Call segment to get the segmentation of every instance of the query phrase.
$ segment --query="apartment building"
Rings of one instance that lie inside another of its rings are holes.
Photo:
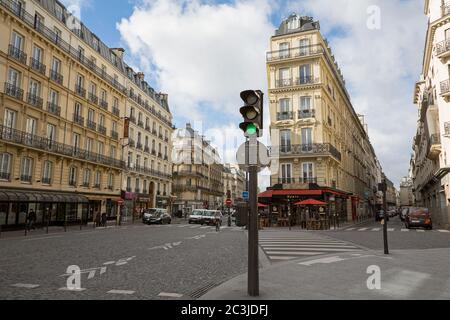
[[[223,203],[225,203],[228,191],[230,192],[233,203],[242,200],[242,194],[246,188],[246,177],[244,171],[240,170],[238,165],[233,164],[224,164],[223,180],[224,196]]]
[[[174,199],[173,208],[174,212],[192,212],[192,210],[201,208],[212,209],[222,208],[224,194],[224,184],[223,175],[224,167],[221,163],[221,158],[217,151],[206,138],[193,129],[190,124],[186,124],[185,129],[177,130],[174,135],[173,148],[173,189]]]
[[[276,203],[275,210],[279,216],[287,216],[290,209],[293,210],[292,203],[300,199],[315,197],[327,202],[343,221],[354,220],[361,216],[369,216],[373,213],[377,191],[375,181],[377,159],[369,138],[363,117],[355,112],[346,89],[344,79],[327,42],[321,35],[319,22],[309,17],[303,17],[293,14],[282,22],[270,41],[270,50],[267,54],[267,71],[269,87],[268,95],[271,121],[272,145],[271,153],[273,158],[279,161],[278,172],[272,171],[271,181],[272,189],[259,196],[268,204]]]
[[[404,177],[401,182],[400,187],[400,195],[399,193],[400,201],[400,206],[414,206],[414,195],[412,189],[413,191],[413,183],[411,178],[409,177]]]
[[[32,209],[37,213],[39,223],[48,221],[53,224],[70,223],[87,223],[103,212],[112,220],[118,215],[120,206],[123,202],[123,184],[126,167],[124,145],[128,142],[130,125],[126,117],[133,106],[135,98],[131,93],[133,87],[142,94],[144,104],[136,107],[151,118],[155,122],[163,127],[163,139],[161,165],[166,164],[168,176],[159,173],[142,176],[142,184],[148,176],[149,203],[152,199],[151,182],[165,184],[169,193],[170,159],[164,160],[165,145],[169,156],[170,146],[164,139],[165,130],[171,128],[171,118],[166,95],[156,94],[141,80],[130,81],[135,77],[123,60],[123,51],[109,48],[79,20],[70,14],[58,0],[1,0],[0,5],[2,19],[0,23],[0,85],[0,223],[6,228],[14,228],[24,224],[27,212]]]
[[[428,28],[425,42],[422,72],[420,79],[416,84],[414,90],[414,102],[418,108],[417,132],[413,142],[413,156],[411,164],[414,196],[417,205],[428,207],[431,213],[434,224],[440,228],[450,228],[450,214],[448,205],[450,200],[450,179],[448,173],[450,169],[448,154],[450,147],[450,79],[449,65],[450,57],[450,3],[439,0],[425,0],[424,13],[428,18]]]

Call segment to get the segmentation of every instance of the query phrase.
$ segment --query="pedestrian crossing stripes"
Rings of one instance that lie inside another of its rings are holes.
[[[343,241],[325,238],[309,233],[297,233],[281,234],[270,232],[261,232],[260,237],[259,244],[262,249],[270,260],[274,262],[278,262],[292,260],[305,257],[323,255],[339,252],[348,252],[361,251],[360,248],[349,243]]]
[[[418,229],[392,228],[388,228],[387,231],[390,232],[415,232],[422,233],[433,232],[446,233],[450,233],[450,231],[448,230],[430,230]],[[342,230],[346,232],[352,232],[350,231],[357,232],[382,232],[384,228],[370,228],[364,227],[366,228],[355,228],[351,227],[353,228],[347,228]]]

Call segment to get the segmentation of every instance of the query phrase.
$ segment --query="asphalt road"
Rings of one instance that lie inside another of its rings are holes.
[[[388,228],[392,230],[388,232],[388,245],[390,250],[425,249],[450,248],[450,233],[437,230],[432,230],[416,229],[406,230],[404,224],[398,217],[393,217],[388,223]],[[321,234],[337,239],[349,242],[364,247],[375,250],[383,250],[384,246],[382,226],[379,222],[371,221],[364,224],[347,228],[342,230],[334,231],[318,232]]]
[[[142,299],[195,299],[210,288],[246,271],[247,261],[247,236],[241,228],[224,228],[218,233],[211,227],[205,227],[186,225],[152,226],[137,224],[124,227],[57,234],[30,236],[26,238],[12,238],[0,239],[0,299]],[[68,277],[65,273],[70,265],[80,266],[82,291],[64,291]]]

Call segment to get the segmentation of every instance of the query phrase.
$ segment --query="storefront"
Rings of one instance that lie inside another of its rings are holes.
[[[137,210],[135,210],[136,204],[137,194],[135,193],[122,191],[122,198],[124,201],[124,203],[121,209],[122,211],[122,222],[131,221],[135,219],[139,219],[140,212]]]
[[[3,230],[8,230],[21,229],[25,226],[28,214],[32,209],[36,214],[36,219],[35,223],[37,226],[48,225],[59,225],[82,224],[87,222],[89,201],[86,197],[71,193],[49,193],[34,191],[12,190],[2,190],[0,193],[0,225]]]
[[[319,217],[326,217],[330,222],[332,217],[337,220],[337,223],[347,221],[347,200],[349,195],[344,192],[327,188],[313,190],[306,190],[270,189],[264,192],[259,195],[259,203],[266,205],[270,208],[260,217],[266,221],[265,226],[272,227],[276,227],[301,226],[303,219],[302,218],[306,215],[310,220],[317,217],[318,221],[322,219]],[[308,200],[322,201],[325,205],[312,208],[304,207],[295,204]]]

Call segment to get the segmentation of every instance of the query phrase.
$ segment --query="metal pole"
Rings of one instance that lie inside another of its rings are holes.
[[[383,229],[384,249],[384,254],[388,255],[389,253],[388,245],[388,241],[387,234],[388,236],[387,229],[388,229],[387,224],[388,215],[387,214],[387,187],[386,180],[384,180],[383,183],[383,205],[384,211],[383,222],[384,220]]]
[[[47,221],[46,232],[48,235],[49,231],[49,223],[51,218],[51,214],[49,210],[47,210]]]
[[[248,226],[249,226],[249,237],[248,248],[249,252],[248,259],[248,294],[253,297],[259,296],[259,279],[258,246],[258,228],[257,224],[258,220],[257,195],[258,178],[257,155],[257,135],[255,134],[250,137],[248,152],[249,152],[249,198],[250,210]]]

